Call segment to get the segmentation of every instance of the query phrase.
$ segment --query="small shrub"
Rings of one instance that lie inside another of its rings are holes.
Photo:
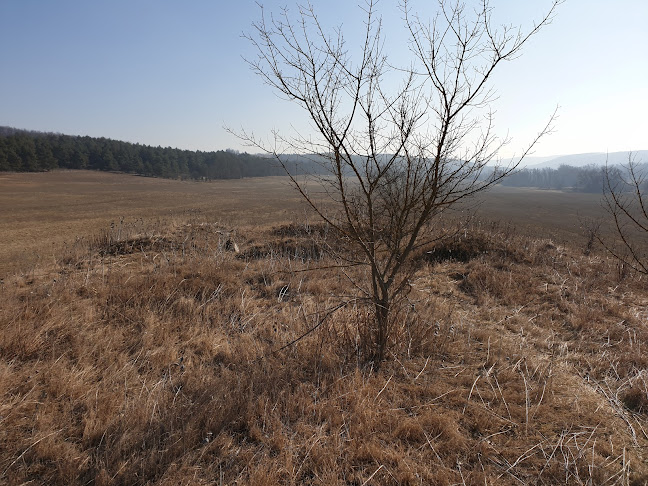
[[[447,261],[466,263],[474,259],[484,256],[493,256],[519,263],[526,260],[524,251],[514,247],[514,245],[504,239],[499,235],[478,230],[473,232],[460,234],[445,238],[438,242],[430,249],[425,254],[425,259],[431,263],[441,263]]]

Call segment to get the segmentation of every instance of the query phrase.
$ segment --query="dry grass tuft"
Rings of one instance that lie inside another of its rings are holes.
[[[364,365],[362,344],[371,318],[370,310],[346,296],[354,294],[347,280],[331,269],[320,244],[329,236],[325,227],[300,225],[235,228],[196,219],[165,224],[115,225],[98,238],[78,240],[51,264],[3,279],[0,327],[0,482],[7,484],[385,484],[645,484],[648,479],[648,404],[646,302],[645,282],[631,274],[619,280],[616,264],[603,255],[522,236],[511,230],[483,225],[439,244],[419,262],[407,300],[395,317],[391,357],[378,374]],[[225,243],[234,232],[242,253],[227,252]]]

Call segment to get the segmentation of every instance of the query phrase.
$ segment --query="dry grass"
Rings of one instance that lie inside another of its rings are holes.
[[[117,226],[124,221],[129,225],[137,221],[175,220],[186,222],[196,218],[226,222],[244,221],[249,224],[283,221],[304,213],[298,197],[288,189],[285,178],[275,177],[211,182],[179,181],[91,171],[76,171],[63,170],[44,173],[0,173],[0,235],[0,278],[6,273],[29,270],[34,264],[49,264],[60,252],[62,247],[73,245],[77,237],[91,237],[112,225]]]
[[[353,484],[357,485],[474,484],[647,484],[648,369],[645,281],[619,272],[615,262],[596,252],[584,257],[580,240],[573,248],[492,225],[474,225],[453,240],[441,242],[421,259],[406,303],[397,316],[389,362],[377,374],[363,364],[362,335],[371,313],[346,297],[353,291],[314,242],[327,236],[324,228],[293,224],[235,225],[195,214],[185,221],[176,216],[164,223],[118,223],[93,238],[78,238],[51,262],[5,278],[0,285],[0,484]],[[231,234],[242,249],[238,255],[226,249]],[[318,324],[319,328],[286,349],[280,349]]]
[[[289,189],[286,178],[277,177],[209,182],[178,181],[89,171],[64,171],[41,173],[0,173],[0,207],[9,209],[0,212],[0,278],[7,274],[31,269],[35,264],[49,265],[64,247],[73,245],[77,237],[92,237],[112,225],[133,224],[137,221],[176,221],[183,223],[194,219],[220,221],[229,226],[273,223],[278,224],[292,220],[305,221],[304,208],[296,192]],[[534,237],[549,238],[561,244],[567,241],[585,245],[587,237],[580,227],[580,220],[585,218],[596,219],[602,214],[598,195],[497,187],[482,196],[480,213],[502,221],[510,221],[520,232]]]

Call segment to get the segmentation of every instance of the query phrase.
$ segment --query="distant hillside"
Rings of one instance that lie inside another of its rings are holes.
[[[525,159],[525,168],[530,169],[535,169],[548,168],[557,169],[562,165],[576,167],[582,167],[590,165],[602,166],[607,163],[610,165],[620,165],[627,164],[630,152],[626,151],[621,152],[603,153],[588,153],[567,155],[552,157],[543,157],[544,160],[533,163],[533,158]],[[648,150],[640,150],[631,152],[635,156],[637,163],[644,162],[648,162]]]
[[[215,179],[237,179],[247,177],[256,177],[285,175],[284,169],[267,157],[229,151],[203,152],[150,146],[118,141],[109,139],[38,132],[0,126],[0,171],[11,171],[24,172],[45,171],[59,168],[115,171],[167,178]],[[314,164],[308,161],[291,161],[289,165],[291,172],[298,173],[312,169]]]
[[[39,132],[0,126],[0,171],[32,172],[52,170],[57,168],[114,171],[166,178],[207,179],[238,179],[242,178],[285,175],[285,170],[271,158],[228,150],[224,151],[207,152],[148,146],[110,139]],[[571,187],[582,190],[586,185],[589,192],[601,184],[591,182],[601,177],[590,174],[595,166],[625,164],[628,160],[628,152],[617,152],[609,154],[599,153],[580,154],[552,157],[530,157],[523,160],[524,169],[505,180],[504,185],[556,188]],[[291,154],[285,156],[284,163],[292,174],[312,173],[321,174],[325,172],[326,159],[316,155],[308,156]],[[633,152],[637,163],[648,163],[648,150]],[[578,168],[586,169],[587,174],[582,173]],[[560,174],[551,172],[560,169]]]

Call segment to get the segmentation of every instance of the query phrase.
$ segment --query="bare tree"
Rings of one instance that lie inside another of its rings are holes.
[[[615,257],[624,265],[642,274],[648,274],[648,248],[645,242],[646,234],[648,234],[648,204],[646,172],[646,166],[638,163],[631,152],[628,157],[628,164],[622,168],[606,165],[604,172],[603,205],[611,218],[613,230],[618,238],[613,242],[603,237],[599,231],[596,232],[598,241]]]
[[[372,306],[375,318],[368,339],[369,359],[378,367],[385,358],[391,332],[393,309],[407,292],[414,267],[413,256],[433,238],[433,224],[445,210],[500,181],[518,165],[512,161],[507,166],[488,166],[506,142],[495,135],[490,107],[495,97],[489,83],[497,66],[518,56],[524,44],[552,19],[560,0],[554,0],[545,16],[526,31],[509,27],[494,28],[488,1],[480,1],[475,11],[469,11],[461,2],[439,1],[439,14],[427,24],[411,11],[409,0],[402,0],[400,8],[409,36],[410,66],[392,66],[385,54],[381,19],[377,14],[375,0],[367,0],[362,7],[366,15],[361,44],[355,54],[346,44],[341,28],[329,33],[320,22],[312,4],[298,7],[295,17],[287,8],[269,18],[263,13],[249,38],[259,54],[248,61],[253,71],[289,100],[305,109],[316,134],[299,133],[291,138],[275,133],[272,147],[245,132],[238,135],[270,153],[287,169],[283,153],[305,153],[324,168],[325,176],[319,177],[315,184],[289,173],[292,183],[315,212],[336,231],[344,250],[335,253],[342,266],[363,266],[366,278],[352,278],[353,285]],[[540,137],[550,132],[553,116],[517,161],[527,155]]]

